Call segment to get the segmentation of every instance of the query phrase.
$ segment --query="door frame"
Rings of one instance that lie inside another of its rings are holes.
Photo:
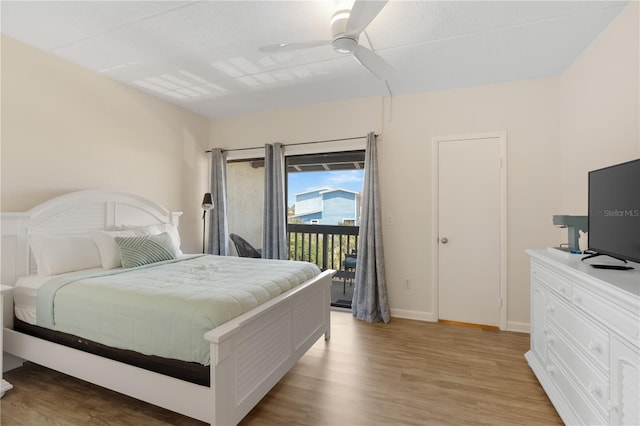
[[[507,131],[497,131],[484,133],[441,136],[434,136],[431,143],[432,187],[432,272],[431,276],[432,288],[432,314],[435,322],[439,320],[439,195],[439,143],[449,141],[483,139],[498,139],[500,152],[500,208],[499,269],[500,318],[499,323],[500,330],[507,330],[507,324],[507,233]]]

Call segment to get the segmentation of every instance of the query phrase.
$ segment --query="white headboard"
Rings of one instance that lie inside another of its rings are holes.
[[[171,212],[156,203],[136,195],[121,192],[98,190],[88,190],[71,193],[51,199],[23,213],[2,213],[0,217],[1,237],[1,284],[13,285],[18,277],[33,273],[33,263],[29,247],[29,235],[33,232],[61,235],[86,235],[120,225],[145,225],[161,223],[171,223],[177,226],[181,212]]]

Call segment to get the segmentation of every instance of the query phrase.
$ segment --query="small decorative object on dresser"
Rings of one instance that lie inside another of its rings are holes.
[[[4,396],[5,392],[12,389],[12,385],[8,382],[2,378],[3,364],[2,337],[2,333],[0,333],[0,399]],[[11,291],[11,286],[0,285],[0,332],[3,328],[3,317],[4,293]]]
[[[640,421],[640,274],[639,268],[624,271],[595,269],[580,261],[581,256],[552,249],[527,251],[531,258],[531,350],[524,356],[565,424],[592,424],[639,425]]]

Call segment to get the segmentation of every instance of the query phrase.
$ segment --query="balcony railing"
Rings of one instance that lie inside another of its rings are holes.
[[[306,261],[317,264],[322,270],[333,269],[337,271],[335,278],[350,279],[354,278],[354,268],[345,268],[345,259],[348,254],[353,254],[357,252],[359,227],[355,226],[327,225],[287,224],[289,244],[289,259]]]

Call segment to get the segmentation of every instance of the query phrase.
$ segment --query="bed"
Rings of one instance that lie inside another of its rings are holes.
[[[4,351],[21,359],[30,361],[196,419],[215,425],[237,424],[287,372],[321,336],[330,338],[330,293],[331,279],[335,271],[330,270],[303,276],[301,272],[283,273],[297,276],[301,283],[273,285],[257,292],[273,292],[270,299],[253,303],[262,293],[246,298],[245,312],[215,319],[213,329],[204,324],[202,340],[208,363],[202,361],[203,350],[196,351],[201,362],[178,361],[183,364],[196,365],[197,376],[207,375],[207,381],[152,368],[123,356],[112,356],[65,342],[65,336],[75,337],[74,333],[55,333],[51,338],[34,313],[29,314],[28,292],[23,288],[16,292],[16,316],[12,297],[5,297]],[[142,227],[176,228],[180,215],[136,195],[110,191],[80,191],[54,198],[24,213],[3,213],[1,218],[2,232],[2,283],[14,286],[19,278],[38,289],[43,280],[32,280],[38,269],[43,270],[40,249],[33,241],[37,235],[79,238],[109,230],[136,229]],[[224,264],[208,265],[218,256],[189,256],[176,252],[175,260],[161,259],[157,263],[136,265],[131,270],[169,268],[174,263],[187,270],[214,268],[219,277]],[[104,265],[96,265],[95,270],[80,270],[89,285],[104,278]],[[161,232],[157,238],[176,239],[172,232]],[[37,302],[38,313],[46,311],[47,303]],[[273,261],[246,258],[249,262],[266,263]],[[82,281],[75,278],[70,281],[69,289]],[[235,294],[225,299],[236,301],[242,297]],[[161,325],[146,321],[149,328]],[[58,250],[58,256],[63,257],[65,250]],[[163,270],[161,276],[174,274]],[[53,266],[47,273],[59,271]],[[150,355],[162,361],[164,356]],[[96,346],[110,347],[97,341]],[[128,280],[123,272],[120,281]],[[126,243],[136,238],[124,238]],[[242,263],[240,269],[249,269]],[[94,294],[85,288],[85,294]]]

